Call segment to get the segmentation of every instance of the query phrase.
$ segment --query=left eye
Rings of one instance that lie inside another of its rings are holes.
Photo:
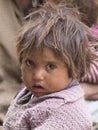
[[[47,66],[47,70],[52,70],[56,68],[57,67],[53,64],[48,64]]]
[[[34,63],[30,60],[26,60],[26,65],[29,66],[34,66]]]

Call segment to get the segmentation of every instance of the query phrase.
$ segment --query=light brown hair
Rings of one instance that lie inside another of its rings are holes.
[[[97,0],[62,0],[66,2],[66,5],[67,3],[69,7],[75,7],[76,8],[77,7],[82,15],[82,21],[87,25],[90,27],[94,24],[98,23],[97,22],[98,16],[98,2],[95,1]]]
[[[35,2],[35,0],[34,1],[33,3],[33,0],[32,1],[33,5],[36,5],[34,9],[36,10],[41,7],[41,5],[45,4],[47,2],[51,2],[57,4],[61,3],[65,3],[67,7],[76,8],[78,8],[79,12],[80,11],[82,18],[81,17],[82,22],[83,22],[90,27],[94,24],[96,24],[96,23],[98,19],[98,0],[36,0],[36,4],[34,4]]]
[[[64,5],[53,6],[51,5],[45,5],[44,7],[35,12],[33,12],[30,16],[29,14],[29,19],[27,18],[26,24],[23,26],[18,37],[17,44],[17,51],[19,56],[19,60],[21,64],[26,55],[33,54],[36,49],[44,51],[43,50],[45,47],[50,48],[54,53],[67,67],[69,72],[69,76],[73,78],[73,79],[78,78],[79,78],[85,74],[89,68],[90,64],[91,63],[93,59],[93,55],[88,46],[89,37],[90,38],[92,38],[91,34],[90,36],[89,28],[79,20],[80,17],[77,9],[68,8]]]

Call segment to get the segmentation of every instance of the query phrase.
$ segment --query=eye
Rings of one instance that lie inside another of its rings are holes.
[[[47,70],[54,70],[56,67],[56,65],[52,63],[50,63],[46,66]]]
[[[34,66],[34,62],[30,60],[27,60],[25,61],[27,66]]]

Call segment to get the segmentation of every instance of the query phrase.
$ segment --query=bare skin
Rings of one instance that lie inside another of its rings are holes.
[[[38,51],[34,52],[32,56],[27,56],[23,61],[21,66],[23,79],[25,84],[30,91],[37,97],[41,96],[55,92],[59,91],[64,89],[71,83],[72,79],[73,78],[69,77],[68,69],[63,62],[54,55],[53,51],[47,48],[46,48],[42,51],[36,50]]]
[[[85,95],[85,99],[90,100],[98,100],[98,84],[88,83],[80,83],[84,91]]]

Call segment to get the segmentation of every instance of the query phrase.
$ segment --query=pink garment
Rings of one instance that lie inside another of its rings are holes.
[[[98,25],[94,25],[91,27],[91,31],[93,36],[98,38]]]
[[[98,60],[94,61],[93,62],[90,66],[90,72],[86,74],[83,78],[81,78],[80,82],[83,82],[94,83],[98,84]]]
[[[82,78],[81,79],[80,81],[83,82],[94,83],[98,83],[98,58],[94,61],[93,62],[90,66],[90,72],[88,73]],[[98,38],[98,25],[93,25],[91,29],[92,35],[97,38]],[[92,51],[94,51],[94,52],[98,57],[98,45],[96,40],[96,43],[95,43],[92,41],[90,41],[90,46],[95,44],[96,44],[95,48],[94,46],[92,46]]]
[[[51,94],[36,98],[30,98],[29,102],[23,105],[21,105],[17,104],[17,101],[21,99],[27,90],[26,88],[23,89],[14,100],[11,105],[6,116],[6,119],[4,123],[3,130],[91,130],[92,125],[89,114],[88,113],[83,96],[84,95],[83,91],[79,85],[80,84],[75,84],[74,86],[56,93]]]

